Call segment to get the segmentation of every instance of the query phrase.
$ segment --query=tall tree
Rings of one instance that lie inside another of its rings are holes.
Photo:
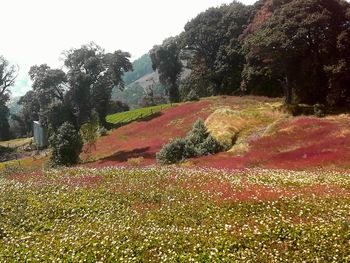
[[[13,118],[17,121],[17,122],[23,124],[25,132],[26,133],[31,133],[32,131],[32,125],[33,121],[35,121],[39,120],[39,118],[40,106],[38,97],[34,91],[30,90],[23,96],[22,96],[18,102],[18,104],[22,106],[19,116]]]
[[[9,101],[10,97],[10,92],[9,88],[14,85],[17,75],[18,69],[15,65],[10,65],[8,61],[4,57],[0,56],[0,140],[4,140],[8,139],[10,135],[9,132],[9,124],[8,120],[9,116],[9,110],[7,106],[7,102]]]
[[[108,107],[111,97],[113,87],[124,88],[124,83],[122,78],[124,73],[132,69],[132,65],[129,60],[130,54],[119,50],[112,53],[105,53],[103,49],[93,42],[78,49],[69,50],[66,54],[65,65],[68,69],[67,77],[69,85],[69,90],[67,94],[67,98],[77,118],[78,126],[88,121],[94,108],[97,111],[102,125],[107,125],[105,118],[108,111]]]
[[[245,43],[247,63],[244,74],[246,81],[251,81],[255,78],[263,78],[271,80],[277,80],[284,92],[286,103],[298,102],[311,103],[326,103],[329,93],[334,88],[330,84],[326,69],[331,64],[336,70],[340,57],[337,48],[337,42],[341,33],[345,31],[348,32],[349,22],[346,11],[349,4],[341,0],[281,0],[282,5],[277,7],[272,16],[256,31],[246,38]],[[345,75],[349,73],[345,67],[341,67]]]
[[[151,56],[153,70],[158,70],[159,74],[159,78],[162,85],[164,85],[167,89],[170,102],[179,102],[180,98],[179,87],[179,78],[182,71],[183,67],[182,63],[180,59],[180,49],[178,41],[178,38],[169,38],[164,41],[162,45],[154,46],[150,53],[150,58]]]
[[[217,8],[211,8],[200,14],[195,18],[186,24],[185,29],[182,35],[183,46],[189,53],[189,65],[192,70],[191,77],[196,81],[202,79],[201,82],[205,84],[207,91],[207,95],[224,94],[229,94],[239,89],[240,82],[240,78],[244,63],[244,57],[242,53],[239,38],[248,22],[252,8],[235,1],[229,5],[223,5]]]
[[[47,113],[52,105],[56,103],[63,103],[65,94],[68,88],[66,75],[64,71],[60,69],[51,69],[47,64],[43,64],[39,66],[32,66],[29,71],[29,76],[33,82],[32,86],[34,94],[28,92],[28,96],[24,97],[22,101],[27,106],[30,108],[36,107],[38,102],[40,109],[38,113],[41,124],[48,125]]]

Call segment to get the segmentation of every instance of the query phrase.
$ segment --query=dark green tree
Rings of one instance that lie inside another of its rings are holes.
[[[172,102],[179,102],[180,98],[179,87],[179,78],[182,71],[183,67],[182,63],[180,59],[180,50],[178,40],[178,38],[169,38],[164,41],[162,45],[154,46],[150,53],[150,58],[151,56],[153,70],[158,70],[159,74],[160,83],[166,87],[168,92],[169,100]]]
[[[200,14],[195,18],[185,25],[185,30],[181,36],[182,40],[182,46],[187,50],[188,58],[188,67],[192,70],[190,78],[191,86],[195,86],[199,81],[203,90],[197,90],[196,92],[201,95],[207,93],[203,95],[231,94],[235,92],[239,89],[242,71],[244,63],[244,57],[241,51],[241,46],[239,38],[248,22],[252,8],[234,1],[231,5],[223,5],[217,8],[211,8]]]
[[[15,117],[16,121],[23,124],[25,132],[31,134],[32,130],[33,121],[38,121],[39,119],[40,106],[39,102],[38,97],[34,91],[30,90],[23,96],[19,99],[18,104],[22,106],[21,110],[17,118]]]
[[[124,73],[132,69],[132,65],[129,60],[130,54],[119,50],[112,53],[105,53],[103,49],[93,42],[78,49],[73,49],[66,52],[65,65],[68,69],[67,77],[69,85],[69,90],[67,94],[67,98],[77,118],[77,122],[79,126],[89,121],[93,109],[95,109],[99,116],[102,125],[106,125],[105,117],[106,117],[113,87],[124,88],[124,82],[122,78]]]
[[[65,94],[68,88],[67,84],[67,80],[65,72],[59,69],[51,69],[47,64],[43,64],[39,66],[32,66],[29,71],[29,76],[33,82],[32,86],[34,94],[29,94],[27,98],[22,103],[26,103],[29,108],[35,107],[36,101],[39,105],[39,110],[38,115],[40,122],[44,125],[48,126],[47,114],[51,109],[52,104],[63,103],[65,98]]]
[[[53,165],[71,165],[76,164],[79,160],[79,155],[81,151],[83,144],[81,137],[79,133],[71,123],[65,121],[58,129],[50,138],[50,143],[53,149],[51,157],[51,161]]]
[[[347,61],[343,60],[344,48],[338,47],[341,35],[345,36],[349,30],[349,18],[347,14],[348,3],[341,0],[284,0],[277,8],[269,19],[256,31],[246,38],[245,42],[246,58],[246,65],[243,75],[247,83],[257,80],[265,80],[273,84],[276,89],[282,89],[287,103],[300,102],[313,104],[318,103],[327,103],[327,99],[334,90],[344,95],[346,87],[332,81],[328,74],[336,76],[340,70],[342,76],[349,75]],[[346,36],[343,40],[347,43]]]
[[[0,56],[0,140],[4,140],[9,139],[10,135],[8,118],[10,113],[7,104],[10,98],[10,93],[9,88],[14,85],[18,70],[14,65],[10,65],[8,61],[4,57]]]

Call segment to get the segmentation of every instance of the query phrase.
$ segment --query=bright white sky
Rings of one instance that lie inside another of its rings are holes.
[[[228,0],[113,0],[1,0],[1,13],[0,18],[1,30],[0,53],[12,63],[20,65],[20,73],[15,86],[12,90],[12,96],[23,95],[30,87],[29,77],[27,75],[30,66],[45,63],[57,68],[62,66],[62,51],[79,47],[83,44],[93,41],[102,47],[108,52],[120,49],[131,53],[133,60],[147,52],[156,44],[160,44],[165,38],[179,34],[187,22],[201,12],[210,7],[232,2]],[[246,4],[252,4],[256,0],[240,0]]]

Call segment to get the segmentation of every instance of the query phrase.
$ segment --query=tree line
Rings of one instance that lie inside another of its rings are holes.
[[[19,99],[19,103],[22,107],[20,114],[12,116],[20,125],[23,133],[32,131],[33,121],[39,120],[42,125],[48,127],[51,138],[51,145],[55,145],[54,154],[58,162],[68,160],[65,155],[56,150],[65,148],[70,144],[75,145],[78,150],[68,149],[74,156],[70,160],[76,161],[82,146],[79,130],[84,124],[93,122],[97,117],[101,126],[106,127],[107,123],[105,117],[109,112],[111,104],[112,89],[116,87],[122,89],[124,85],[123,76],[125,72],[132,70],[129,53],[119,50],[112,53],[106,53],[100,46],[90,43],[79,48],[66,51],[63,69],[54,69],[45,64],[32,66],[29,71],[29,75],[32,81],[32,89]],[[0,139],[7,139],[9,135],[9,126],[8,121],[9,111],[6,105],[10,96],[9,88],[14,84],[17,72],[15,66],[11,66],[5,59],[1,57],[0,65]],[[66,145],[62,145],[63,141],[67,141]]]
[[[175,102],[185,100],[187,95],[194,92],[200,97],[225,94],[230,95],[242,95],[249,94],[271,96],[284,96],[287,104],[299,103],[314,104],[318,103],[331,107],[339,107],[348,106],[350,98],[350,4],[343,0],[261,0],[250,6],[237,2],[206,10],[186,24],[184,30],[180,35],[165,40],[162,45],[154,46],[150,53],[154,70],[158,70],[162,84],[166,86],[171,101]],[[181,73],[186,67],[192,71],[186,79],[180,79]]]

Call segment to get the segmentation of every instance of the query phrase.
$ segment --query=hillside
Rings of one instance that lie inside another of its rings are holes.
[[[158,73],[153,71],[152,67],[152,63],[149,54],[145,54],[137,59],[132,63],[133,70],[124,74],[123,79],[125,85],[125,89],[121,90],[114,88],[112,94],[113,100],[117,100],[121,101],[125,103],[132,109],[138,108],[142,107],[142,101],[143,97],[147,95],[147,89],[151,86],[153,86],[155,96],[164,96],[165,92],[164,88],[160,85],[159,81],[159,77]]]
[[[200,101],[177,104],[163,110],[151,120],[139,120],[109,132],[107,136],[99,138],[95,148],[89,153],[84,153],[80,156],[85,163],[77,167],[49,169],[44,163],[47,159],[27,158],[0,165],[0,197],[3,207],[0,219],[0,258],[21,262],[30,259],[47,262],[57,260],[77,262],[85,260],[107,262],[186,262],[190,261],[207,262],[215,261],[238,262],[312,262],[316,259],[320,262],[346,262],[350,257],[349,235],[350,159],[350,116],[345,114],[318,118],[311,116],[293,117],[283,112],[280,100],[261,97],[210,97]],[[168,166],[155,165],[155,153],[172,138],[184,136],[198,118],[205,119],[207,127],[216,138],[224,143],[229,137],[234,143],[229,152],[189,160],[178,165]]]
[[[318,118],[310,116],[292,117],[277,109],[281,104],[279,99],[270,99],[262,97],[231,97],[227,96],[203,99],[198,102],[183,103],[172,108],[163,110],[160,116],[148,121],[135,122],[112,131],[108,136],[100,138],[97,142],[96,149],[88,156],[82,155],[83,159],[87,160],[92,157],[95,161],[86,165],[94,167],[117,166],[130,165],[130,158],[140,158],[140,165],[146,165],[155,164],[155,155],[163,145],[173,138],[184,136],[198,118],[206,119],[211,115],[207,122],[208,127],[220,140],[225,140],[225,136],[221,138],[215,130],[215,125],[219,126],[219,130],[228,132],[230,138],[235,137],[235,145],[227,152],[205,157],[188,160],[182,165],[224,168],[241,168],[256,167],[294,169],[302,169],[316,167],[337,167],[350,168],[350,128],[348,124],[350,119],[348,115],[331,116],[324,118]],[[225,115],[220,114],[224,109]]]

